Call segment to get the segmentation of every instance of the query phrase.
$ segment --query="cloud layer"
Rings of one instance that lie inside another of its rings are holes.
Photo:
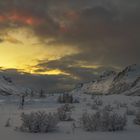
[[[79,80],[86,81],[91,80],[91,77],[94,77],[98,71],[91,66],[101,66],[101,69],[108,67],[114,68],[123,67],[130,64],[135,63],[139,63],[140,57],[139,53],[140,51],[140,44],[139,40],[140,32],[140,1],[138,0],[81,0],[15,0],[0,0],[0,27],[1,31],[0,38],[0,44],[7,40],[1,37],[4,30],[8,29],[25,27],[31,29],[34,33],[34,35],[38,37],[46,46],[53,45],[54,47],[63,45],[73,47],[80,51],[76,54],[62,57],[62,58],[55,60],[48,61],[48,60],[39,61],[35,67],[42,71],[58,69],[70,75],[68,76],[64,75],[58,76],[53,76],[49,81],[53,83],[59,83],[59,80],[65,82],[61,79],[71,79],[68,85],[71,85],[73,79],[73,83],[79,82]],[[15,39],[9,38],[10,42],[20,43],[21,42]],[[46,42],[46,39],[52,39],[48,42]],[[75,78],[79,79],[78,81],[74,79]]]

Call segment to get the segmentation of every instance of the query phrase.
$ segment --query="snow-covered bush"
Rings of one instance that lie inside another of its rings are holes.
[[[58,102],[61,103],[73,103],[74,100],[72,95],[68,94],[62,94],[64,95],[60,95],[58,98]]]
[[[116,101],[112,104],[115,104],[117,106],[114,108],[118,109],[123,108],[128,108],[128,104],[127,103],[123,103]]]
[[[80,117],[80,122],[82,126],[82,128],[86,130],[87,131],[96,131],[98,129],[99,123],[100,113],[98,112],[94,114],[90,114],[86,112],[84,113],[83,114],[81,118]]]
[[[21,123],[20,130],[22,131],[34,133],[42,133],[40,132],[46,133],[55,129],[59,120],[57,114],[53,113],[48,113],[48,114],[44,112],[39,111],[37,112],[32,112],[28,114],[22,113],[21,115],[22,125]]]
[[[106,131],[116,131],[123,130],[126,125],[127,119],[125,115],[122,116],[114,112],[109,112],[105,111],[102,113],[101,120],[101,130]]]
[[[91,106],[91,109],[96,110],[98,110],[100,105],[101,107],[103,103],[102,100],[96,100],[96,102],[95,100]],[[109,111],[113,111],[114,107],[109,104],[105,106],[104,106],[103,110]]]
[[[62,121],[71,121],[72,119],[71,115],[72,109],[73,107],[68,104],[66,104],[62,106],[57,109],[58,116],[61,122]]]
[[[83,129],[85,129],[87,131],[116,131],[123,130],[126,125],[127,120],[125,115],[122,116],[114,112],[105,110],[104,108],[103,110],[97,111],[97,112],[92,114],[86,113],[84,113],[80,119],[81,124]]]
[[[134,119],[134,123],[140,125],[140,113],[139,111],[136,115],[136,118]]]

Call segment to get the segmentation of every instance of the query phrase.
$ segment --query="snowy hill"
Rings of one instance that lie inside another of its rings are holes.
[[[19,89],[21,88],[17,87],[9,77],[3,76],[0,75],[0,95],[10,95],[19,94],[21,90]]]
[[[113,71],[107,71],[102,74],[101,75],[101,76],[92,82],[87,83],[83,84],[80,85],[82,86],[78,88],[73,90],[72,93],[78,92],[79,93],[99,94],[120,94],[135,95],[140,95],[140,66],[135,64],[127,67],[123,70],[121,72],[117,73]]]
[[[136,87],[137,88],[139,87],[140,90],[140,86],[138,86],[140,74],[140,66],[135,64],[130,66],[129,66],[125,68],[125,69],[118,73],[118,74],[114,79],[111,86],[110,91],[111,93],[115,93],[119,94],[124,92],[127,93],[127,91],[130,95],[131,93],[128,92],[133,91],[134,91]],[[140,96],[140,93],[139,94]]]
[[[132,84],[130,89],[125,91],[124,94],[129,95],[140,95],[140,77],[139,77],[132,83],[134,84]]]
[[[106,71],[102,73],[96,80],[89,83],[81,84],[81,87],[77,88],[72,91],[72,93],[78,92],[80,93],[84,93],[93,94],[91,93],[96,94],[108,94],[108,92],[112,83],[112,82],[116,75],[116,72],[112,71]]]

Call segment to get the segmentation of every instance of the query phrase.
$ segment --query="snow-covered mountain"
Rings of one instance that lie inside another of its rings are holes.
[[[14,84],[12,80],[8,77],[0,75],[0,95],[9,95],[20,94],[20,93],[22,90]]]
[[[135,64],[130,66],[129,66],[125,68],[125,69],[118,73],[116,77],[114,79],[111,86],[110,91],[111,93],[115,93],[119,94],[125,92],[125,93],[129,92],[133,89],[134,90],[138,85],[140,81],[138,80],[140,76],[140,66]]]
[[[80,85],[82,86],[78,88],[73,90],[72,93],[77,92],[82,93],[99,94],[119,94],[136,95],[140,95],[140,66],[135,64],[127,67],[123,70],[118,73],[117,73],[113,71],[107,71],[102,74],[99,77],[99,78],[92,82],[87,83],[83,84]]]
[[[132,84],[130,89],[125,91],[124,94],[129,95],[140,95],[140,77],[139,77],[132,83],[134,84]]]
[[[112,82],[116,75],[116,72],[112,71],[106,71],[104,72],[94,81],[88,83],[82,84],[81,83],[81,87],[77,88],[72,91],[72,93],[77,92],[83,93],[94,94],[108,94],[108,92],[112,83]]]

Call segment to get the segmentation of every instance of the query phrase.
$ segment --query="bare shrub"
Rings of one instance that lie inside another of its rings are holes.
[[[107,109],[102,109],[104,110],[100,110],[95,113],[91,114],[87,113],[84,113],[80,119],[81,124],[82,128],[86,130],[87,131],[116,131],[123,130],[126,125],[127,120],[125,115],[122,116],[114,112],[106,110]]]
[[[68,94],[62,94],[64,95],[60,95],[58,98],[58,102],[61,103],[73,103],[74,100],[72,95]]]
[[[42,133],[40,132],[46,133],[50,131],[53,131],[56,127],[58,123],[58,119],[59,121],[57,114],[53,113],[48,113],[48,114],[44,112],[39,111],[37,112],[32,112],[28,114],[22,113],[21,116],[22,123],[20,129],[22,131],[24,131],[34,133]]]
[[[69,121],[73,120],[71,116],[72,109],[73,107],[68,104],[66,104],[64,105],[59,108],[58,109],[57,111],[59,119],[61,120],[59,121]]]
[[[123,130],[126,125],[127,120],[125,115],[122,116],[114,112],[103,112],[103,114],[101,120],[101,130],[106,131],[116,131]]]
[[[83,113],[82,117],[80,119],[81,124],[83,129],[85,129],[87,131],[96,131],[98,128],[99,124],[97,123],[99,123],[100,113],[98,112],[94,114],[90,114],[86,112],[84,113]]]

